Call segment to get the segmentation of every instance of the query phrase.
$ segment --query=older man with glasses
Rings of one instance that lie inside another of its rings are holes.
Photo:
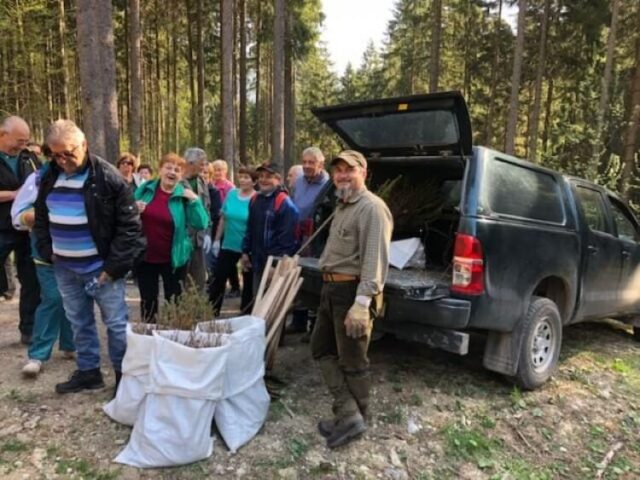
[[[35,266],[30,253],[29,233],[16,231],[13,227],[11,217],[11,207],[18,191],[27,177],[39,167],[40,163],[36,156],[27,149],[30,137],[30,130],[28,125],[22,118],[15,116],[10,116],[0,122],[0,266],[4,265],[11,252],[14,252],[17,268],[18,279],[21,285],[19,306],[21,342],[26,345],[31,342],[34,318],[34,313],[39,302],[39,286],[36,275]],[[0,274],[0,292],[6,292],[8,287],[6,274],[3,270]]]
[[[100,366],[100,345],[94,313],[94,301],[98,306],[108,334],[108,351],[115,374],[116,390],[120,380],[122,360],[126,349],[126,328],[128,313],[125,297],[124,275],[134,266],[134,262],[141,257],[146,245],[139,213],[128,185],[116,169],[103,159],[89,153],[84,133],[71,120],[58,120],[50,126],[46,136],[52,162],[50,168],[42,177],[35,205],[35,224],[33,229],[37,251],[44,261],[52,263],[66,314],[72,327],[77,353],[77,369],[67,381],[56,385],[56,391],[61,394],[103,388],[104,384]]]

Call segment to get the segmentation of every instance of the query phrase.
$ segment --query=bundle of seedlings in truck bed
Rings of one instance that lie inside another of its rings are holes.
[[[387,180],[378,188],[376,193],[385,201],[394,219],[394,229],[399,231],[406,230],[432,222],[440,216],[445,199],[440,187],[440,178],[429,178],[419,182],[409,178],[403,178],[401,175]]]

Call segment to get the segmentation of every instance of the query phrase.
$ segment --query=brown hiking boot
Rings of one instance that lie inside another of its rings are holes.
[[[329,438],[332,434],[335,428],[336,422],[334,419],[322,419],[318,422],[317,426],[319,433],[325,438]]]
[[[333,432],[327,440],[327,446],[332,449],[347,444],[361,435],[365,432],[367,428],[362,416],[359,412],[342,419],[336,422]]]

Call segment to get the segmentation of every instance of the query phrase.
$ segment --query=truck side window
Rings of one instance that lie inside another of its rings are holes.
[[[610,233],[607,221],[605,206],[602,196],[598,191],[578,185],[576,187],[577,196],[588,226],[592,231],[596,231]]]
[[[626,207],[614,198],[609,197],[612,207],[614,221],[616,225],[617,233],[618,237],[624,240],[634,242],[638,242],[640,236],[637,231],[636,224],[632,219],[631,214]]]
[[[515,217],[562,224],[565,218],[560,189],[554,177],[545,172],[515,164],[501,159],[497,158],[490,162],[490,179],[488,183],[488,200],[490,209],[495,213]]]

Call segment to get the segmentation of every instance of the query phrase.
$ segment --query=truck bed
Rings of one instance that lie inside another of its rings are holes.
[[[384,289],[385,295],[391,295],[418,300],[430,301],[447,296],[449,292],[449,286],[451,275],[449,268],[441,270],[419,270],[413,269],[399,270],[390,266]],[[299,264],[305,273],[305,278],[316,280],[307,285],[307,279],[303,288],[308,294],[311,288],[315,290],[319,296],[321,275],[317,258],[305,257],[300,259]]]

